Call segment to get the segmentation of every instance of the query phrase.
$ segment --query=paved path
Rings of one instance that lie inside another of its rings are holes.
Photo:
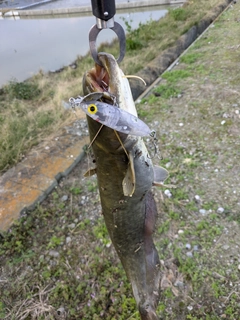
[[[83,147],[88,143],[89,139],[88,137],[81,137],[68,134],[64,131],[60,136],[54,138],[48,142],[47,146],[39,146],[30,152],[24,160],[8,171],[0,178],[0,231],[8,229],[15,219],[17,219],[22,213],[28,209],[32,209],[48,195],[58,183],[61,178],[68,175],[69,173],[82,158],[84,155]]]

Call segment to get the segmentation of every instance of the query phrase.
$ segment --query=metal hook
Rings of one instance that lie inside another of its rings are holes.
[[[102,64],[98,57],[98,54],[96,44],[96,40],[98,35],[102,29],[99,29],[97,25],[95,25],[90,29],[89,36],[89,40],[90,52],[95,62],[101,66],[102,66]],[[110,29],[114,31],[118,37],[119,41],[120,53],[118,59],[117,57],[117,62],[120,63],[123,59],[125,54],[126,44],[125,34],[124,30],[120,24],[116,22],[114,22],[114,26],[110,28]]]

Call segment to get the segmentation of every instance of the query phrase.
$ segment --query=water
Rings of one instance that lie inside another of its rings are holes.
[[[95,22],[95,18],[91,15],[72,15],[68,16],[43,16],[32,19],[6,18],[0,20],[0,86],[2,86],[11,80],[23,81],[37,73],[41,70],[45,72],[59,69],[74,62],[78,56],[87,54],[89,50],[88,36],[89,30]],[[122,12],[115,15],[115,20],[121,24],[125,29],[125,24],[121,18],[129,20],[132,28],[136,28],[140,22],[144,23],[151,19],[156,20],[164,16],[167,12],[167,7],[158,6],[160,7],[141,8],[140,11],[135,11]],[[110,30],[104,30],[99,34],[98,43],[110,41],[116,36],[114,32]]]

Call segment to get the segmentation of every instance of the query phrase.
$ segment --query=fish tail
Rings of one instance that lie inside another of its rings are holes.
[[[159,320],[159,317],[157,316],[155,308],[150,305],[147,305],[139,307],[140,317],[141,315],[141,320]]]

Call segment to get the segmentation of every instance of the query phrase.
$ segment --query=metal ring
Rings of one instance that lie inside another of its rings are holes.
[[[96,41],[97,37],[101,30],[104,30],[98,28],[97,25],[95,25],[90,29],[89,36],[89,40],[90,52],[95,62],[101,66],[102,66],[102,64],[98,57],[98,54],[96,45]],[[118,59],[117,57],[117,62],[119,63],[123,60],[125,53],[126,43],[125,34],[124,30],[120,24],[116,22],[114,22],[114,27],[110,28],[110,29],[114,31],[118,37],[119,41],[120,53]]]

